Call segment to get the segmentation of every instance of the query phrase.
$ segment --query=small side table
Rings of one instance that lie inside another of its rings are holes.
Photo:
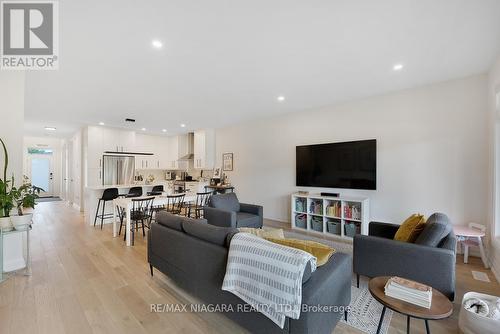
[[[31,276],[31,265],[30,242],[30,238],[31,222],[25,225],[18,225],[16,229],[0,229],[0,283],[6,280],[10,275],[4,273],[3,268],[3,242],[4,236],[11,234],[20,233],[26,233],[26,247],[24,251],[25,260],[26,266],[13,272],[13,273],[17,273],[24,270],[23,275],[27,276]]]
[[[487,259],[485,255],[484,247],[482,239],[485,235],[485,231],[480,229],[469,226],[464,226],[456,225],[458,226],[453,226],[453,230],[456,236],[460,236],[465,237],[468,239],[475,239],[477,242],[477,246],[479,247],[481,258],[485,268],[489,268]],[[467,264],[468,260],[468,250],[469,246],[466,243],[464,253],[464,263]],[[476,226],[481,226],[480,224]],[[463,242],[464,244],[467,240]]]
[[[385,295],[384,288],[389,278],[391,277],[387,276],[372,278],[369,282],[369,291],[374,298],[384,306],[382,311],[377,330],[377,334],[379,334],[386,310],[388,308],[394,311],[407,316],[407,333],[410,333],[410,319],[411,317],[425,320],[426,333],[429,334],[430,332],[428,320],[438,320],[446,318],[452,314],[453,306],[449,299],[440,292],[433,288],[432,295],[431,308],[429,309],[422,307],[394,298]]]

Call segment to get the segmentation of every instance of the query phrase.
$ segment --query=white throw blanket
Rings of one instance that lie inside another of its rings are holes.
[[[248,233],[238,233],[232,238],[229,250],[227,267],[222,289],[231,292],[263,314],[283,329],[286,316],[295,319],[299,319],[302,303],[302,279],[307,263],[310,262],[312,272],[316,270],[316,258],[307,252],[273,243]]]

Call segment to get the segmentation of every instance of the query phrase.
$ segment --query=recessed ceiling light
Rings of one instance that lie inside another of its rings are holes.
[[[146,128],[141,128],[142,131],[146,131]]]
[[[56,131],[56,128],[54,127],[45,127],[45,130],[50,131]]]
[[[163,43],[161,41],[157,40],[153,40],[152,42],[152,46],[157,49],[161,49],[163,47]]]
[[[404,65],[399,63],[400,64],[396,64],[393,66],[393,70],[395,71],[399,71],[403,69],[404,67]]]
[[[162,129],[162,133],[163,131],[164,133],[168,131],[166,129]]]
[[[285,101],[285,97],[283,96],[278,96],[277,99],[277,101],[281,102]]]
[[[103,122],[99,122],[99,126],[100,124],[101,126],[106,124]]]
[[[182,123],[181,125],[180,123],[180,127],[184,128],[185,126],[186,128],[186,124]]]

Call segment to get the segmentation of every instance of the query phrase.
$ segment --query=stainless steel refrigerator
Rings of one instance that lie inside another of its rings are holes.
[[[134,156],[125,156],[103,155],[103,185],[127,185],[134,184],[135,160]]]

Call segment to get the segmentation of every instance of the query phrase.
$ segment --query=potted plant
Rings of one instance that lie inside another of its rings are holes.
[[[27,177],[24,177],[24,183],[18,188],[14,186],[15,182],[14,177],[7,181],[8,153],[5,144],[0,137],[0,142],[3,148],[5,159],[3,170],[3,178],[0,179],[0,227],[5,231],[11,230],[13,225],[17,226],[21,229],[25,229],[31,220],[32,214],[23,215],[23,208],[34,208],[36,199],[42,189],[32,185],[28,181]],[[11,212],[13,209],[17,209],[17,216],[11,216]]]
[[[28,179],[25,175],[23,184],[18,188],[12,187],[10,191],[13,201],[17,210],[17,215],[10,216],[11,222],[17,230],[21,230],[26,229],[31,221],[33,213],[25,213],[22,209],[29,208],[35,209],[36,202],[35,202],[38,197],[40,192],[44,190],[40,188],[35,186],[34,186],[28,182]]]

